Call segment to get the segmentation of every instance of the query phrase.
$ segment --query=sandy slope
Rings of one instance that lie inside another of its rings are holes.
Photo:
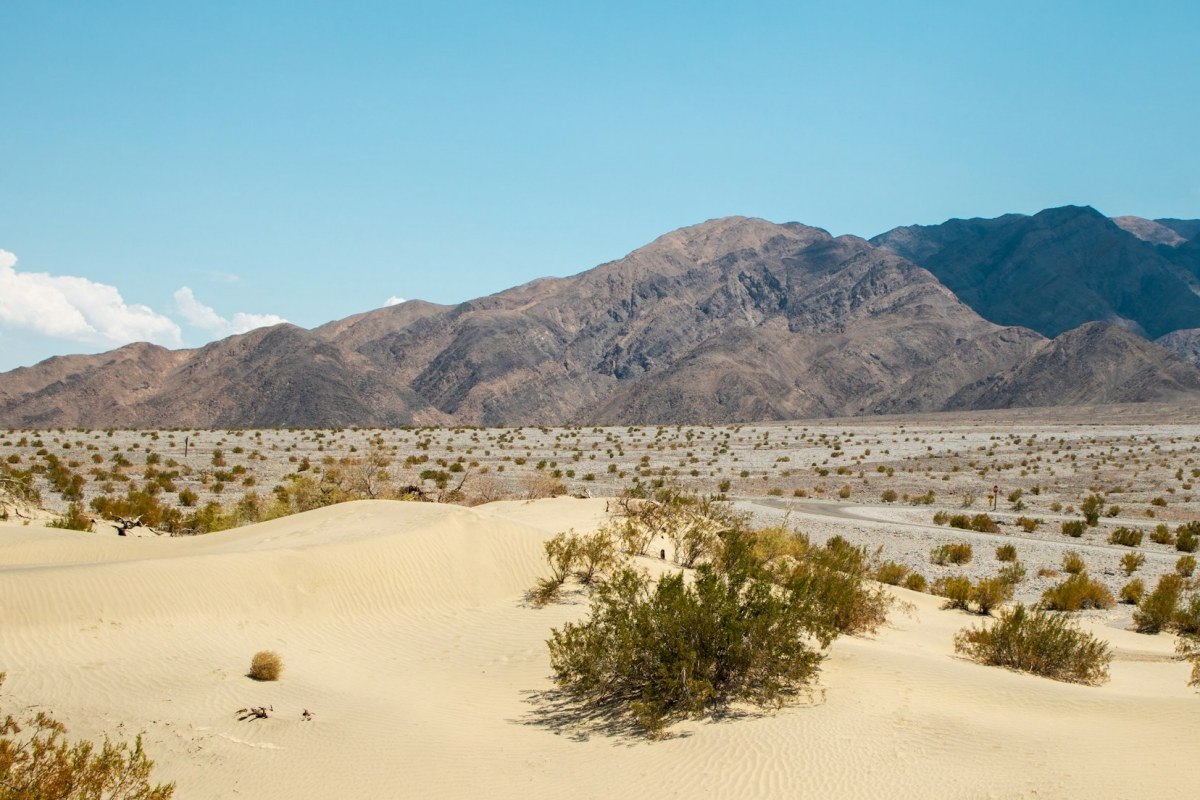
[[[771,715],[679,725],[675,739],[654,743],[590,728],[538,698],[550,685],[545,640],[551,627],[584,612],[582,602],[536,610],[520,600],[540,568],[540,542],[558,529],[593,526],[603,513],[603,501],[561,499],[475,508],[382,502],[348,504],[225,533],[190,539],[127,539],[0,524],[0,670],[9,672],[2,703],[6,711],[48,707],[80,735],[142,732],[163,777],[179,781],[178,797],[727,797],[867,796],[874,797],[1190,797],[1200,773],[1193,751],[1200,699],[1185,686],[1187,667],[1171,660],[1172,641],[1097,627],[1119,649],[1111,683],[1099,688],[1077,687],[972,664],[953,657],[950,638],[973,618],[940,610],[936,598],[903,593],[916,607],[875,638],[838,641],[824,670],[821,696]],[[282,681],[259,685],[242,676],[253,651],[278,650],[287,662]],[[276,713],[268,721],[238,722],[233,712],[249,704],[273,704]]]

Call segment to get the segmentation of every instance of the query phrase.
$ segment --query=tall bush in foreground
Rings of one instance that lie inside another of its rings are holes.
[[[1000,613],[991,625],[964,629],[955,636],[955,651],[983,664],[1002,666],[1062,681],[1095,685],[1108,680],[1108,669],[1112,656],[1107,644],[1078,628],[1076,624],[1063,616],[1042,611],[1026,609],[1022,604]]]
[[[41,712],[21,723],[9,715],[0,716],[0,797],[4,800],[166,800],[174,795],[174,784],[150,784],[150,775],[154,764],[143,751],[140,735],[131,746],[126,742],[114,743],[106,737],[98,752],[96,746],[88,741],[70,742],[65,739],[66,727],[45,713]],[[6,676],[0,672],[0,686]]]
[[[764,707],[776,706],[814,683],[823,656],[810,640],[826,647],[841,631],[872,630],[884,621],[889,595],[881,588],[867,582],[872,570],[864,552],[839,540],[818,548],[796,534],[786,537],[778,530],[756,533],[737,526],[722,533],[719,558],[697,567],[690,582],[682,571],[664,575],[655,583],[647,574],[624,567],[595,585],[589,618],[554,630],[548,643],[557,685],[591,708],[607,708],[629,717],[653,736],[674,720],[701,715],[710,709],[740,700]]]

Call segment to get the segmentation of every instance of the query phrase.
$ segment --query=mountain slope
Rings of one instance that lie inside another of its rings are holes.
[[[721,422],[956,408],[1016,401],[987,382],[1011,373],[1013,386],[1028,385],[1028,376],[1011,372],[1059,345],[1026,328],[1000,326],[983,319],[926,270],[894,251],[799,224],[730,217],[674,231],[624,257],[571,277],[543,279],[452,307],[412,301],[335,321],[310,331],[286,324],[235,336],[198,349],[172,352],[140,344],[99,356],[56,359],[0,376],[0,424],[9,426],[140,427],[305,426],[439,424],[516,425],[603,422]],[[1200,383],[1200,373],[1144,342],[1149,373],[1132,384],[1124,375],[1130,347],[1105,346],[1106,338],[1084,338],[1074,345],[1078,357],[1100,366],[1101,383],[1085,384],[1094,396],[1153,401]],[[951,233],[972,241],[1027,217],[973,222]],[[930,237],[918,232],[908,237],[917,252],[936,255]],[[1122,237],[1146,245],[1105,220]]]
[[[997,324],[1029,327],[1051,338],[1092,320],[1119,323],[1151,338],[1200,324],[1200,256],[1187,244],[1165,248],[1140,238],[1089,207],[1067,207],[1046,210],[1032,216],[1008,215],[994,219],[951,220],[941,225],[900,227],[872,239],[872,243],[891,250],[928,269],[977,312]]]
[[[966,387],[950,398],[945,406],[949,409],[1000,408],[1137,402],[1151,399],[1168,402],[1200,393],[1200,371],[1162,348],[1118,326],[1101,323],[1089,323],[1058,337],[1012,368]]]

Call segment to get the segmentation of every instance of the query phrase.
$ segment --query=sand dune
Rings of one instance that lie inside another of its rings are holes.
[[[936,598],[900,591],[913,608],[876,637],[841,639],[830,652],[817,697],[775,713],[679,725],[670,740],[654,743],[593,729],[550,707],[541,693],[551,687],[545,640],[550,628],[585,612],[583,601],[534,610],[521,597],[541,570],[541,542],[559,529],[592,527],[604,516],[604,501],[559,499],[468,508],[378,501],[346,504],[225,533],[183,539],[128,539],[0,524],[0,671],[8,671],[4,709],[49,708],[78,735],[143,733],[160,777],[178,781],[177,797],[774,797],[1190,797],[1200,776],[1193,745],[1200,700],[1185,684],[1188,667],[1172,659],[1172,641],[1092,625],[1117,648],[1109,685],[1077,687],[970,663],[952,656],[952,635],[975,618],[941,609]],[[262,685],[243,677],[251,655],[259,649],[276,649],[286,661],[282,681]],[[275,707],[268,720],[238,722],[233,712],[252,703]]]

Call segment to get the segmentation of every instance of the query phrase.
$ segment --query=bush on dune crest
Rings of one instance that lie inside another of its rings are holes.
[[[1061,615],[1018,606],[1000,613],[991,626],[962,629],[955,637],[955,651],[983,664],[1002,666],[1062,681],[1095,685],[1108,680],[1108,669],[1112,656],[1110,646],[1081,629],[1069,619]]]
[[[554,630],[548,645],[558,687],[591,709],[611,711],[630,720],[652,736],[659,736],[670,723],[740,702],[771,708],[814,685],[825,648],[840,634],[874,631],[884,622],[892,600],[886,590],[871,581],[873,566],[865,550],[836,537],[821,547],[783,527],[754,531],[741,518],[726,518],[728,526],[717,532],[712,557],[690,571],[672,571],[655,580],[645,573],[625,566],[593,584],[590,614],[585,620]]]

